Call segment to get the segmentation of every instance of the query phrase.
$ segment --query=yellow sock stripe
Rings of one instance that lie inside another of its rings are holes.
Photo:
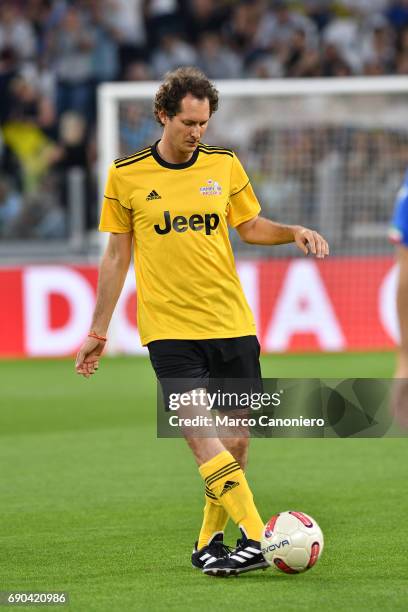
[[[229,463],[220,468],[205,478],[205,481],[208,485],[208,481],[212,479],[216,476],[233,466],[238,466],[239,464],[235,461],[233,461]]]
[[[206,484],[209,485],[220,477],[227,471],[232,468],[240,468],[238,462],[234,461],[224,466],[218,470],[209,475],[205,480]]]
[[[212,499],[216,500],[217,498],[207,486],[205,489],[205,495],[211,499]]]
[[[241,469],[239,465],[237,463],[237,465],[226,470],[222,473],[215,476],[209,480],[206,481],[206,484],[209,486],[213,485],[216,481],[230,474],[240,470]]]
[[[222,479],[222,478],[238,471],[241,469],[239,465],[238,467],[232,468],[226,472],[220,475],[210,482],[211,486],[218,480]]]

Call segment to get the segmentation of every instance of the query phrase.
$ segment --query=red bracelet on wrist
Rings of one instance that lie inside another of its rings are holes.
[[[94,332],[95,331],[91,331],[88,333],[88,337],[90,337],[96,339],[100,341],[106,342],[107,340],[107,338],[99,335]]]

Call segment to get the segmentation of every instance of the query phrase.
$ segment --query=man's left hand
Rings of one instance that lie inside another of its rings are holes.
[[[301,249],[306,255],[310,252],[318,258],[323,258],[329,255],[329,246],[326,240],[317,232],[301,226],[296,226],[294,230],[294,241],[299,249]]]

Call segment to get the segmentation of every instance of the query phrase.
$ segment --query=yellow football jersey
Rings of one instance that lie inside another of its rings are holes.
[[[227,338],[256,334],[255,322],[243,292],[236,270],[227,226],[235,227],[259,214],[260,207],[243,167],[233,152],[228,149],[200,144],[187,163],[171,164],[160,158],[156,144],[128,157],[118,159],[111,165],[106,186],[99,230],[116,233],[133,232],[135,266],[138,300],[138,326],[142,344],[161,339],[202,339]]]

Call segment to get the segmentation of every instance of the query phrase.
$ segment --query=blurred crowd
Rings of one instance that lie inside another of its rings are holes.
[[[67,211],[70,190],[69,177],[71,168],[80,168],[86,209],[85,225],[92,228],[96,222],[95,136],[96,92],[98,84],[105,81],[161,79],[166,72],[180,65],[198,65],[211,78],[333,77],[355,75],[408,74],[408,0],[306,0],[302,2],[273,0],[1,0],[0,8],[0,238],[63,238],[67,233]],[[144,144],[142,136],[125,127],[122,135],[130,149]],[[131,109],[127,118],[131,125],[133,118]]]
[[[337,126],[323,122],[318,125],[293,129],[289,127],[265,128],[253,133],[249,141],[245,163],[263,207],[268,216],[281,222],[318,227],[330,241],[332,252],[350,254],[385,251],[387,247],[385,238],[394,199],[405,173],[408,161],[408,132],[400,130],[382,130],[375,127]]]

